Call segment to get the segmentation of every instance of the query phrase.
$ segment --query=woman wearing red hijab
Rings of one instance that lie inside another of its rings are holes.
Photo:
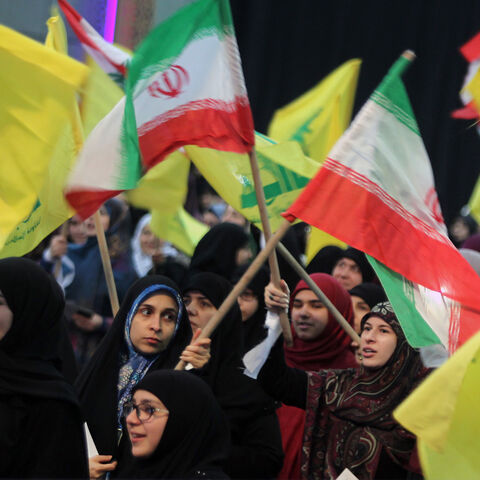
[[[343,369],[357,366],[354,354],[350,347],[351,339],[340,326],[325,306],[308,286],[305,281],[301,280],[294,289],[290,299],[291,324],[293,341],[292,347],[284,346],[285,358],[288,366],[307,371],[315,371],[327,369]],[[282,435],[282,441],[285,454],[284,465],[277,479],[300,479],[301,451],[305,419],[305,410],[291,406],[282,405],[277,411]],[[354,314],[350,295],[333,276],[322,273],[314,273],[309,276],[325,294],[349,323],[353,325]],[[268,309],[275,309],[285,304],[287,297],[269,283],[265,291],[265,302]]]

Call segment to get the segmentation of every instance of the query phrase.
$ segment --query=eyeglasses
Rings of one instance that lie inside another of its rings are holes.
[[[140,422],[145,423],[150,421],[155,412],[161,412],[169,415],[169,410],[161,408],[156,408],[148,404],[144,404],[136,405],[132,402],[128,402],[124,404],[123,411],[123,417],[127,417],[134,409]]]

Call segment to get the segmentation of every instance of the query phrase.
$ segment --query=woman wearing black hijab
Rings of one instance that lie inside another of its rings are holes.
[[[242,355],[250,350],[263,341],[267,334],[267,330],[265,327],[265,318],[266,314],[264,296],[264,291],[269,282],[269,274],[267,268],[262,267],[257,272],[245,289],[237,299],[241,312],[242,320],[243,344]],[[233,279],[233,283],[237,283],[248,268],[249,264],[239,267],[235,272]]]
[[[130,400],[132,389],[147,372],[159,369],[170,369],[174,367],[191,338],[191,330],[185,308],[177,286],[166,277],[151,275],[143,278],[134,283],[127,293],[108,333],[102,341],[93,357],[81,373],[76,383],[82,407],[95,444],[100,455],[90,459],[90,477],[97,477],[116,468],[117,464],[108,462],[113,459],[118,462],[118,470],[124,467],[131,459],[128,443],[121,420],[124,403]],[[154,307],[155,297],[168,297],[171,307],[165,310],[165,315],[159,310],[159,314],[166,317],[173,328],[167,335],[162,326],[164,321],[147,324],[148,330],[138,336],[136,327],[137,315],[148,315]]]
[[[244,367],[241,359],[243,349],[241,316],[239,306],[235,303],[212,335],[211,360],[202,370],[202,377],[210,386],[228,420],[232,438],[232,448],[224,468],[225,472],[232,478],[274,478],[282,466],[283,456],[280,432],[273,402],[262,391],[253,380],[242,374]],[[184,298],[193,332],[198,328],[202,328],[220,306],[231,290],[231,284],[223,278],[213,273],[200,273],[189,278],[184,289]]]
[[[124,415],[132,447],[132,454],[135,458],[128,471],[121,472],[124,478],[190,479],[194,478],[209,479],[224,479],[228,478],[222,470],[222,465],[227,457],[229,449],[229,434],[227,422],[209,387],[192,373],[168,370],[149,373],[135,387],[132,402],[125,406]]]
[[[250,238],[243,228],[233,223],[225,222],[213,227],[204,235],[197,245],[193,254],[190,265],[189,276],[202,272],[211,272],[220,275],[230,281],[236,268],[250,258],[248,243]]]
[[[0,469],[0,478],[88,478],[88,466],[82,420],[79,405],[72,386],[66,381],[60,372],[61,366],[60,342],[62,333],[61,322],[64,306],[63,294],[54,279],[33,261],[21,258],[0,259],[0,450],[1,454]]]

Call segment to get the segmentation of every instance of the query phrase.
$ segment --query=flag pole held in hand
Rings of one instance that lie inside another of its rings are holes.
[[[278,243],[284,235],[291,225],[289,221],[285,220],[259,253],[229,294],[202,330],[202,332],[198,338],[210,337],[232,306],[237,300],[238,296],[242,293]],[[176,365],[175,370],[183,370],[186,364],[182,360]]]

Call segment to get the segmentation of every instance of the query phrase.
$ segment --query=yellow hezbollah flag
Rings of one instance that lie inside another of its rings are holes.
[[[187,192],[188,176],[191,161],[179,150],[169,155],[165,160],[149,170],[140,180],[138,187],[132,190],[125,192],[129,202],[138,207],[150,210],[152,215],[151,228],[157,236],[171,243],[188,255],[192,255],[196,245],[209,228],[199,222],[188,214],[183,208]]]
[[[149,170],[140,179],[136,188],[125,192],[129,202],[137,207],[151,210],[155,209],[160,210],[165,214],[176,214],[179,206],[182,206],[185,200],[187,192],[188,175],[190,166],[190,161],[184,154],[179,151],[175,151],[164,160]]]
[[[179,207],[175,214],[169,214],[165,215],[161,210],[152,210],[152,218],[150,226],[155,234],[159,237],[168,241],[189,256],[192,256],[195,248],[200,239],[207,233],[208,227],[194,218],[189,213],[185,211],[183,207]]]
[[[298,142],[307,156],[322,163],[328,152],[350,122],[361,60],[353,59],[346,62],[331,73],[316,86],[286,106],[276,111],[268,129],[268,135],[273,139],[279,142],[293,140]],[[335,118],[335,124],[332,131],[332,118]]]
[[[322,163],[333,146],[343,133],[350,123],[361,60],[353,59],[346,62],[331,73],[316,86],[286,106],[276,111],[269,127],[268,135],[277,141],[295,140],[300,143],[305,154],[316,161]],[[344,248],[345,243],[316,228],[312,227],[308,240],[306,252],[307,262],[310,262],[317,252],[325,245],[337,245]]]
[[[467,84],[462,88],[461,93],[468,92],[470,95],[477,110],[480,111],[480,68]]]
[[[476,221],[478,223],[480,223],[480,177],[478,178],[472,194],[469,201],[468,205],[470,209],[470,213]]]
[[[315,174],[319,167],[318,163],[306,157],[296,142],[288,142],[277,144],[266,136],[255,133],[256,152],[272,231],[276,230],[283,221],[281,215],[293,202],[308,182]],[[257,204],[253,179],[248,155],[220,151],[188,145],[185,149],[188,155],[209,183],[225,201],[261,229],[261,222]]]
[[[82,93],[81,108],[81,116],[86,138],[93,129],[112,109],[125,94],[122,90],[103,70],[88,54],[86,58],[86,63],[91,70],[88,80]]]
[[[480,333],[477,333],[455,352],[449,360],[427,378],[394,412],[394,417],[406,428],[414,433],[418,439],[418,446],[423,473],[428,480],[450,480],[454,478],[471,479],[480,477],[480,457],[478,453],[478,438],[480,430],[480,415],[478,411],[478,403],[480,396]]]
[[[30,242],[31,248],[25,249],[31,236],[39,228],[39,223],[30,221],[40,206],[39,195],[49,171],[49,163],[64,140],[66,125],[71,120],[76,91],[80,89],[88,74],[88,68],[80,63],[6,27],[0,25],[0,64],[4,66],[0,81],[0,130],[2,134],[0,145],[0,173],[2,180],[0,188],[0,248],[8,241],[9,255],[21,255],[28,252],[36,243]],[[24,244],[19,251],[14,244]],[[4,257],[6,252],[2,249],[1,253]],[[28,228],[22,228],[28,223]],[[13,231],[19,225],[19,230]]]
[[[479,69],[470,81],[461,91],[467,91],[470,95],[478,111],[480,111],[480,71]],[[480,224],[480,176],[476,184],[468,204],[470,208],[470,212],[474,219]]]

